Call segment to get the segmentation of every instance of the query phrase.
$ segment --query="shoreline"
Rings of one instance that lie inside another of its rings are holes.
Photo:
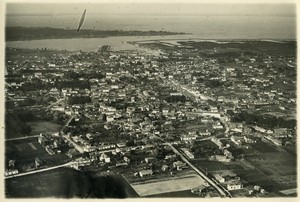
[[[191,38],[179,38],[169,39],[164,37],[171,37],[181,35],[185,36],[189,35],[196,36],[192,34],[181,34],[175,35],[170,34],[172,35],[154,35],[146,36],[148,35],[130,36],[132,35],[124,36],[113,36],[93,37],[81,37],[61,38],[49,38],[39,39],[19,40],[8,40],[10,41],[5,40],[5,44],[9,43],[24,42],[40,41],[49,40],[86,40],[91,39],[89,40],[96,39],[105,39],[109,38],[128,37],[132,37],[139,38],[144,37],[142,38],[157,37],[161,37],[161,39],[138,40],[132,41],[123,41],[127,43],[130,42],[136,42],[153,41],[157,41],[184,40],[196,40],[200,42],[206,42],[219,43],[217,42],[226,43],[249,42],[253,41],[262,42],[282,43],[283,42],[293,42],[298,40],[296,39],[274,39],[270,38],[254,39],[222,39],[212,38],[204,39],[199,36],[198,36]]]
[[[98,48],[104,45],[108,45],[112,47],[112,52],[121,51],[134,51],[145,52],[150,54],[159,55],[160,51],[152,49],[147,48],[139,45],[140,44],[163,42],[167,44],[170,43],[174,46],[175,45],[179,45],[178,42],[179,41],[185,42],[192,41],[200,43],[212,43],[220,45],[232,44],[234,43],[243,44],[247,42],[257,42],[266,43],[281,44],[290,42],[294,42],[295,40],[257,39],[203,39],[199,36],[183,35],[180,36],[176,35],[170,35],[166,36],[114,36],[98,38],[79,38],[57,39],[43,39],[20,41],[5,41],[5,47],[7,48],[28,49],[32,50],[37,49],[41,49],[45,48],[49,50],[59,51],[64,50],[71,52],[81,51],[86,52],[96,52]]]

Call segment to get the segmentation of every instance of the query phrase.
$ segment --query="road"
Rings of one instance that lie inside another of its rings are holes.
[[[165,145],[170,146],[175,154],[180,156],[182,160],[188,164],[191,168],[205,180],[213,187],[217,190],[222,197],[230,197],[231,199],[231,195],[228,190],[227,190],[221,185],[217,182],[211,179],[207,176],[190,162],[187,158],[174,147],[171,143],[167,142],[165,142],[162,138],[155,135],[153,136],[163,141],[164,142],[163,145]],[[208,139],[212,138],[210,137],[206,138]]]
[[[35,135],[33,136],[20,137],[16,138],[5,139],[5,141],[10,141],[17,140],[21,140],[26,139],[39,137],[39,135]]]
[[[231,197],[230,193],[221,186],[214,181],[212,180],[201,171],[197,168],[182,154],[171,144],[169,143],[164,143],[167,145],[171,147],[175,154],[179,155],[183,161],[187,163],[190,167],[204,179],[213,187],[217,190],[222,197]]]
[[[48,108],[48,109],[57,104],[65,100],[65,98],[62,98],[53,103],[46,107]]]
[[[225,122],[225,118],[218,118],[220,122],[224,125],[225,129],[225,133],[224,131],[225,134],[229,133],[230,129],[226,121]]]
[[[73,164],[73,162],[69,162],[67,163],[55,166],[42,169],[31,171],[23,173],[21,173],[14,175],[10,176],[6,176],[5,179],[13,178],[18,177],[24,176],[37,173],[43,172],[56,169],[59,168],[69,166]]]
[[[84,154],[84,150],[83,147],[75,143],[72,139],[62,132],[61,131],[62,137],[63,137],[74,146],[75,149],[82,154],[83,152]]]
[[[66,127],[70,124],[70,122],[76,117],[72,116],[68,119],[68,120],[63,126],[60,132],[62,132],[65,128]]]
[[[172,85],[172,87],[178,90],[185,95],[192,98],[197,102],[199,102],[201,100],[205,100],[212,99],[212,97],[201,94],[198,92],[194,91],[183,85],[173,80],[167,79],[167,82]],[[164,80],[166,80],[161,76],[159,77]]]
[[[204,100],[213,99],[213,98],[209,96],[205,96],[199,93],[195,92],[192,90],[179,83],[169,79],[165,79],[161,76],[159,76],[159,78],[166,82],[169,86],[174,88],[178,90],[182,93],[191,98],[194,99],[195,102],[199,102],[200,99]],[[218,118],[220,122],[224,125],[225,129],[225,134],[229,133],[230,129],[225,119],[225,117],[221,118]],[[222,113],[220,114],[224,116],[224,114]]]
[[[75,117],[73,116],[72,115],[64,125],[61,130],[60,133],[62,136],[64,138],[73,145],[75,149],[81,153],[84,153],[84,151],[83,147],[75,143],[71,138],[66,135],[63,131],[70,123]]]

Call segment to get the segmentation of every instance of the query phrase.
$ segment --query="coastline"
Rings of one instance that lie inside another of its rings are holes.
[[[264,39],[234,39],[230,40],[226,39],[201,39],[200,36],[188,35],[168,35],[170,36],[164,35],[166,36],[114,36],[99,38],[80,38],[58,39],[43,39],[20,41],[6,41],[5,46],[10,48],[31,49],[39,49],[46,48],[52,50],[82,51],[91,52],[97,51],[98,48],[103,45],[110,45],[113,49],[113,51],[121,51],[128,50],[145,51],[149,53],[159,54],[161,52],[147,48],[138,45],[138,43],[147,43],[164,42],[169,43],[173,45],[179,45],[174,42],[179,41],[187,42],[191,41],[205,43],[213,43],[221,45],[237,43],[239,44],[243,44],[246,42],[258,42],[281,43],[279,44],[290,42],[296,40],[280,40],[272,39],[274,40]]]

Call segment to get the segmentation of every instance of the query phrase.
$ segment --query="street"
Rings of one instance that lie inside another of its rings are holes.
[[[67,163],[55,166],[42,169],[31,171],[23,173],[21,173],[14,175],[10,176],[6,176],[5,179],[13,178],[18,177],[24,176],[37,173],[43,172],[59,168],[68,166],[72,164],[72,162],[69,162]]]

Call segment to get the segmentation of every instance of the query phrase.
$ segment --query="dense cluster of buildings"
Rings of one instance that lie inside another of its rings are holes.
[[[283,146],[283,141],[279,138],[287,138],[290,143],[294,142],[295,129],[293,125],[295,105],[296,99],[295,89],[283,90],[282,85],[293,86],[296,81],[278,71],[276,67],[287,63],[291,58],[276,58],[268,56],[247,57],[242,55],[230,63],[220,64],[217,58],[205,58],[194,54],[188,55],[185,48],[171,52],[167,52],[158,56],[132,51],[97,53],[64,53],[48,54],[42,51],[34,51],[29,55],[22,55],[22,50],[12,49],[10,51],[20,52],[19,57],[8,59],[6,65],[7,70],[6,81],[6,101],[8,114],[21,109],[31,113],[34,120],[48,119],[63,124],[68,120],[61,132],[54,134],[40,134],[38,141],[50,155],[65,153],[76,162],[73,166],[77,168],[97,162],[108,165],[112,168],[126,166],[135,162],[142,162],[148,165],[133,171],[134,175],[144,178],[162,172],[186,169],[187,165],[171,154],[159,156],[152,153],[164,140],[178,146],[180,150],[188,159],[193,160],[199,158],[192,150],[194,142],[207,139],[216,145],[219,152],[209,155],[207,159],[212,161],[229,162],[235,159],[228,144],[223,145],[221,138],[226,139],[236,145],[255,144],[252,134],[266,139],[278,146]],[[243,185],[239,177],[216,174],[213,178],[230,190],[242,189]],[[273,126],[268,122],[257,122],[258,116],[284,120],[285,124]],[[142,156],[143,160],[133,160],[133,151]],[[146,149],[153,154],[149,156],[143,156]],[[88,157],[81,157],[87,153]]]

